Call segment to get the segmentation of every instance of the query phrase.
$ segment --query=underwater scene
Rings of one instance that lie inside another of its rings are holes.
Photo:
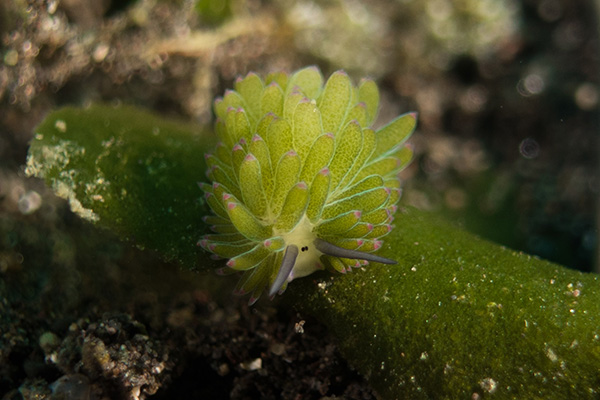
[[[600,266],[598,240],[600,181],[600,69],[599,2],[590,0],[159,0],[20,0],[0,3],[0,399],[386,399],[491,398],[596,399],[600,397]]]

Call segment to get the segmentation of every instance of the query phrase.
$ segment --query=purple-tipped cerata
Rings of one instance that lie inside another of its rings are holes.
[[[252,73],[235,81],[235,90],[229,90],[213,105],[216,116],[215,130],[220,143],[206,160],[209,183],[200,186],[207,193],[204,200],[214,213],[206,220],[215,232],[201,240],[202,247],[224,259],[229,259],[224,268],[240,272],[242,276],[234,293],[250,293],[252,303],[266,290],[270,296],[284,292],[289,282],[325,268],[343,273],[367,265],[369,261],[392,264],[396,261],[375,255],[382,246],[382,238],[390,232],[393,216],[401,194],[399,174],[410,162],[414,150],[406,143],[416,126],[417,113],[403,114],[377,129],[373,129],[379,106],[379,91],[373,80],[365,79],[355,86],[346,72],[338,71],[325,80],[317,68],[309,66],[292,74],[274,73],[263,79]]]

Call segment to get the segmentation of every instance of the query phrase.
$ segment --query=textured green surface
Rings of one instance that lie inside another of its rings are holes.
[[[355,267],[366,265],[374,253],[382,244],[380,238],[388,234],[400,195],[398,174],[412,159],[412,148],[404,143],[416,128],[416,113],[403,114],[376,132],[369,127],[379,105],[379,91],[374,81],[364,80],[356,87],[344,71],[334,72],[323,86],[323,77],[317,67],[308,67],[287,75],[268,76],[265,81],[253,73],[237,79],[234,88],[215,100],[216,130],[221,143],[207,159],[209,185],[202,185],[214,214],[224,220],[199,242],[202,247],[218,255],[226,253],[221,249],[229,243],[237,261],[226,265],[234,270],[237,264],[269,269],[248,282],[256,287],[242,286],[243,291],[251,293],[254,302],[267,287],[269,293],[283,293],[288,282],[325,268],[342,272]],[[351,213],[357,220],[337,220],[349,224],[321,236],[320,224],[327,224],[340,215]],[[313,246],[316,239],[359,253],[331,254]],[[255,264],[255,253],[271,247],[263,244],[282,239],[286,245],[282,248],[273,248],[272,254]],[[293,248],[302,249],[298,254],[286,252]],[[239,262],[239,257],[249,257],[248,262]],[[385,218],[371,212],[386,212]],[[238,231],[241,235],[229,235],[233,231]],[[284,260],[282,264],[275,262],[276,258]],[[278,252],[290,255],[287,259]]]
[[[74,211],[86,219],[112,230],[143,247],[159,251],[169,260],[175,260],[196,267],[198,256],[203,252],[195,245],[204,227],[201,217],[205,214],[202,198],[203,194],[196,183],[205,177],[204,146],[212,146],[213,142],[209,135],[202,136],[198,127],[159,118],[149,113],[130,107],[95,106],[85,109],[65,108],[52,113],[36,128],[34,139],[31,144],[26,172],[45,179],[58,195],[69,200]]]
[[[294,281],[283,297],[292,304],[321,319],[337,337],[349,361],[368,378],[372,385],[385,399],[442,398],[597,399],[600,395],[600,286],[598,276],[582,274],[484,241],[443,223],[434,216],[414,210],[397,214],[395,230],[388,235],[380,254],[398,260],[395,266],[372,265],[345,275],[323,273]],[[204,168],[202,154],[213,144],[204,142],[193,128],[165,121],[133,109],[96,106],[85,110],[68,108],[54,112],[36,129],[37,135],[31,145],[28,172],[45,178],[58,194],[68,198],[79,214],[136,241],[139,245],[156,250],[189,266],[224,266],[224,262],[209,262],[205,253],[199,255],[195,244],[204,228],[201,218],[206,211],[201,205],[196,181],[202,179]],[[207,221],[217,224],[221,220],[213,215]]]
[[[387,266],[376,264],[343,276],[319,275],[319,279],[304,279],[289,285],[286,300],[317,317],[334,332],[346,357],[386,399],[462,399],[481,398],[550,399],[596,399],[600,397],[600,280],[597,275],[580,273],[482,240],[445,223],[431,215],[412,209],[397,214],[396,227],[388,237],[380,255],[397,259],[399,265]]]

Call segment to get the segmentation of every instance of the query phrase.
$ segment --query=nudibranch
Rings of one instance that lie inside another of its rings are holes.
[[[343,273],[371,262],[392,264],[396,261],[373,254],[382,246],[382,238],[392,230],[393,217],[401,192],[398,174],[412,159],[412,148],[406,142],[416,127],[416,113],[405,113],[376,131],[372,127],[379,106],[379,90],[372,80],[364,79],[355,87],[344,71],[334,72],[326,82],[318,68],[309,66],[290,75],[272,72],[264,81],[253,72],[235,81],[235,90],[227,90],[223,97],[215,100],[216,132],[220,140],[213,153],[205,155],[209,184],[200,184],[213,215],[204,217],[213,232],[200,240],[199,245],[217,256],[228,260],[220,272],[244,271],[236,289],[237,294],[251,293],[251,304],[267,289],[270,296],[283,292],[291,280],[308,275],[317,270],[327,268]]]

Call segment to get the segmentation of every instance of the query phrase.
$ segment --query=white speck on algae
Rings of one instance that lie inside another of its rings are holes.
[[[42,176],[41,172],[55,168],[58,170],[63,170],[68,164],[70,160],[69,154],[79,156],[83,156],[85,153],[85,148],[75,145],[73,142],[61,140],[53,147],[45,146],[42,149],[41,160],[39,160],[32,155],[29,156],[27,160],[25,171],[28,176]]]
[[[63,133],[66,132],[67,128],[66,122],[63,120],[56,120],[55,123],[55,128],[59,131]]]
[[[553,362],[554,362],[558,361],[558,357],[554,351],[549,347],[547,347],[545,353],[549,360]]]
[[[495,392],[497,388],[497,382],[492,378],[487,377],[481,380],[479,383],[482,389],[487,392],[491,394]]]
[[[25,173],[29,176],[47,176],[47,172],[54,170],[62,171],[58,177],[53,178],[52,187],[57,195],[67,200],[73,212],[83,218],[96,223],[100,217],[90,209],[85,208],[77,198],[74,189],[76,187],[74,178],[77,174],[76,170],[66,168],[73,156],[80,157],[85,154],[85,148],[77,145],[70,141],[61,140],[54,146],[43,146],[40,159],[31,154],[28,158],[25,169]],[[62,122],[58,119],[56,123]],[[64,127],[66,130],[66,123]]]
[[[100,219],[98,215],[93,212],[93,210],[85,208],[77,198],[75,193],[70,186],[65,183],[60,181],[56,181],[53,185],[54,191],[58,196],[68,200],[71,210],[82,218],[93,222],[97,222]]]

